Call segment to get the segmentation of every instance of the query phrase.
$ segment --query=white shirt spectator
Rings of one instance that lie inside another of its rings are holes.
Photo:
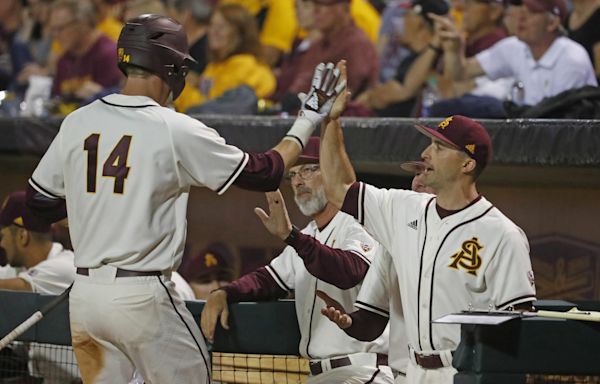
[[[17,276],[29,283],[33,292],[44,294],[51,294],[56,295],[60,294],[73,282],[75,278],[74,255],[72,251],[65,250],[61,244],[54,242],[48,255],[47,259],[43,261],[31,268],[19,273]]]
[[[588,85],[598,86],[589,55],[581,45],[565,37],[558,37],[539,60],[535,60],[527,44],[521,41],[516,37],[512,36],[506,38],[475,56],[487,76],[492,79],[508,77],[514,77],[516,81],[522,82],[524,94],[521,99],[512,100],[518,104],[533,105],[539,103],[542,99],[556,95],[566,90],[578,88]]]

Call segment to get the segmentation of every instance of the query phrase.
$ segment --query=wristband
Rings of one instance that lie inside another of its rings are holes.
[[[297,239],[300,232],[298,228],[296,226],[292,225],[292,229],[290,233],[286,239],[284,239],[284,242],[289,245],[293,245],[291,244]]]
[[[306,110],[301,110],[299,115],[290,129],[285,136],[284,139],[296,141],[303,150],[304,148],[317,125],[321,123],[323,117],[314,111]]]

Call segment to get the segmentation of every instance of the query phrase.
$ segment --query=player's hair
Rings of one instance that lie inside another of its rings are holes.
[[[208,57],[210,61],[221,61],[237,54],[251,54],[260,59],[262,58],[262,48],[259,39],[259,35],[257,23],[253,16],[242,6],[235,4],[223,4],[214,9],[213,16],[219,13],[234,30],[236,35],[235,40],[231,42],[229,49],[225,52],[221,52],[209,49]]]
[[[122,64],[122,66],[127,77],[136,77],[147,78],[154,75],[153,73],[138,66],[133,65],[129,64]]]
[[[89,0],[56,0],[51,4],[51,9],[54,10],[63,8],[68,9],[75,20],[83,22],[93,27],[97,24],[96,14],[94,6]]]

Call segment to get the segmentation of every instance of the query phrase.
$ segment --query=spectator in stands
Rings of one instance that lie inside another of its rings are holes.
[[[64,101],[78,103],[66,108],[63,113],[83,102],[89,101],[118,87],[122,77],[117,65],[117,59],[116,44],[97,29],[93,5],[85,0],[56,0],[52,6],[50,21],[50,25],[53,35],[59,42],[64,51],[57,64],[56,74],[52,94],[58,96]]]
[[[382,13],[381,19],[382,19],[378,38],[377,47],[378,55],[380,60],[379,77],[379,81],[384,82],[394,78],[400,64],[411,52],[406,48],[402,42],[402,37],[404,33],[404,17],[409,8],[406,6],[409,4],[407,0],[389,0]]]
[[[342,59],[348,59],[348,85],[355,96],[375,84],[378,74],[378,60],[375,46],[361,29],[357,27],[350,14],[350,0],[308,0],[314,2],[314,27],[321,32],[322,37],[318,42],[314,42],[301,57],[295,75],[277,79],[282,82],[281,87],[294,94],[305,90],[310,84],[314,67],[320,62],[337,62]]]
[[[21,29],[21,34],[22,40],[26,42],[33,58],[33,62],[27,65],[19,74],[19,82],[23,84],[27,82],[29,76],[33,74],[46,75],[50,72],[46,69],[50,53],[52,39],[48,23],[51,3],[46,0],[28,0],[27,3],[28,16]]]
[[[190,55],[197,61],[191,65],[189,74],[186,78],[186,86],[180,95],[174,103],[177,110],[184,111],[186,106],[199,102],[198,89],[200,82],[200,76],[205,69],[208,61],[208,27],[212,10],[212,6],[208,0],[173,0],[168,9],[169,16],[176,20],[183,25],[187,35]]]
[[[220,97],[226,92],[243,85],[250,87],[258,98],[267,98],[275,89],[275,78],[269,67],[261,59],[261,46],[258,39],[258,32],[255,21],[245,8],[235,4],[226,4],[216,7],[211,17],[208,33],[209,62],[201,76],[199,97],[198,104]],[[188,106],[182,106],[180,110],[186,110]]]
[[[119,17],[122,12],[123,1],[119,0],[92,0],[95,9],[97,24],[97,29],[103,33],[113,41],[116,43],[120,34],[123,24],[119,18]]]
[[[16,91],[23,91],[23,89],[17,89],[18,85],[15,81],[18,75],[28,64],[33,62],[32,56],[26,43],[17,35],[22,25],[21,20],[22,8],[20,0],[4,0],[0,2],[0,90],[10,89]]]
[[[455,80],[465,80],[484,75],[492,79],[513,76],[517,82],[522,83],[519,94],[512,98],[514,102],[521,105],[535,105],[545,98],[553,96],[567,90],[597,84],[590,58],[582,46],[562,35],[561,21],[566,17],[566,5],[564,0],[524,0],[519,10],[516,36],[505,38],[490,48],[479,53],[474,57],[465,60],[461,33],[449,19],[433,15],[444,41],[444,70],[448,77]]]
[[[312,44],[318,41],[321,37],[321,32],[315,27],[314,16],[314,3],[310,1],[300,0],[295,0],[295,8],[297,21],[299,26],[303,33],[296,38],[292,44],[290,52],[282,57],[281,63],[277,78],[277,87],[275,92],[272,97],[275,100],[281,101],[285,104],[284,96],[288,91],[289,85],[293,82],[303,55],[305,54]],[[283,109],[290,112],[294,109],[299,109],[299,101],[295,95],[292,95],[295,102],[290,110],[283,105]]]
[[[298,26],[294,12],[294,0],[221,0],[219,4],[237,4],[244,7],[256,20],[259,31],[259,40],[263,48],[262,55],[264,60],[268,65],[273,67],[277,66],[282,55],[289,52],[292,46],[293,41],[297,32]]]
[[[324,304],[315,297],[315,289],[321,289],[340,302],[345,308],[350,309],[358,293],[360,285],[373,259],[380,251],[378,244],[349,216],[334,208],[325,198],[324,184],[319,168],[319,138],[312,137],[298,161],[290,170],[289,176],[297,205],[303,213],[313,219],[302,232],[291,226],[282,196],[279,191],[266,194],[271,216],[258,207],[255,211],[268,230],[286,242],[289,246],[266,266],[256,270],[211,293],[202,313],[201,324],[205,336],[212,342],[217,321],[228,330],[228,303],[243,301],[270,300],[286,297],[289,292],[295,292],[297,316],[301,334],[299,353],[310,360],[311,375],[307,382],[312,384],[351,382],[393,383],[393,377],[390,369],[387,365],[388,335],[386,331],[373,342],[362,342],[351,338],[326,319],[315,312]]]
[[[446,15],[449,10],[446,0],[414,0],[411,5],[410,11],[405,14],[404,21],[404,31],[402,38],[403,43],[411,52],[401,63],[394,78],[371,88],[357,97],[357,101],[369,108],[375,110],[379,116],[413,116],[418,115],[416,108],[418,99],[425,84],[429,77],[436,76],[435,66],[441,50],[439,37],[434,33],[432,20],[429,14]]]
[[[486,75],[464,81],[454,81],[450,78],[441,89],[441,93],[445,100],[441,100],[431,106],[429,116],[446,116],[454,114],[459,114],[471,117],[504,118],[505,114],[502,103],[509,98],[514,80],[511,76],[491,81]],[[463,21],[462,25],[466,36],[466,43],[465,56],[469,58],[490,47],[507,36],[506,32],[503,26],[504,0],[466,0],[464,4]]]
[[[591,59],[594,66],[596,77],[600,79],[600,0],[572,0],[573,8],[571,13],[568,18],[566,25],[569,37],[583,46],[586,50]]]
[[[189,281],[195,295],[196,299],[205,300],[212,291],[226,285],[233,280],[233,272],[231,265],[233,259],[229,249],[224,243],[211,243],[204,249],[188,257],[184,256],[179,271],[184,278]]]

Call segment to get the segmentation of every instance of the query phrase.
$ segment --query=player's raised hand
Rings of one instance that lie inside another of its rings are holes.
[[[338,302],[330,297],[323,291],[317,290],[316,295],[320,298],[326,303],[326,307],[321,309],[321,313],[328,318],[333,322],[337,324],[339,328],[344,329],[349,328],[352,324],[352,319],[345,311],[342,305]]]
[[[323,119],[329,115],[338,95],[345,89],[346,85],[345,74],[343,80],[341,77],[342,74],[339,62],[337,67],[332,63],[319,63],[316,67],[314,72],[310,89],[306,95],[299,95],[302,101],[300,116],[305,116],[314,123],[320,123]]]
[[[211,344],[214,340],[214,336],[217,320],[219,319],[222,327],[227,330],[229,330],[228,320],[229,312],[227,301],[227,293],[223,290],[216,290],[211,293],[208,298],[201,314],[201,328],[204,335]]]
[[[346,60],[341,60],[337,63],[336,67],[340,72],[340,76],[338,81],[339,85],[336,89],[337,96],[334,101],[331,109],[329,113],[329,118],[336,119],[340,117],[344,111],[346,107],[347,102],[350,96],[350,92],[347,87],[347,75]]]
[[[292,230],[292,226],[281,191],[277,190],[273,192],[268,192],[265,194],[269,208],[270,215],[266,213],[263,209],[256,207],[254,210],[258,217],[260,218],[264,225],[270,233],[279,237],[283,240],[287,238]]]

